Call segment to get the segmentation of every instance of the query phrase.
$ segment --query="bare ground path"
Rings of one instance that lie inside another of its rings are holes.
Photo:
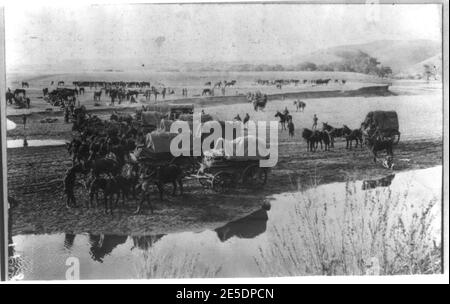
[[[166,233],[189,230],[199,231],[208,228],[215,228],[229,221],[243,216],[255,210],[273,194],[291,191],[297,191],[317,184],[355,180],[371,179],[392,173],[379,165],[371,162],[365,149],[349,151],[344,148],[344,143],[339,142],[333,151],[326,152],[306,153],[304,143],[290,143],[285,141],[280,144],[280,157],[277,166],[270,171],[267,185],[259,191],[239,188],[228,194],[218,194],[208,189],[203,189],[196,180],[186,181],[185,196],[168,196],[161,203],[156,193],[152,197],[156,209],[153,215],[146,208],[141,215],[132,215],[136,205],[134,201],[130,201],[112,215],[105,215],[101,209],[87,209],[83,207],[76,209],[66,209],[62,192],[62,178],[70,163],[65,147],[35,147],[8,149],[8,180],[9,194],[21,203],[12,213],[13,219],[13,234],[26,233],[83,232],[136,235]],[[400,142],[396,149],[396,172],[442,165],[442,140],[432,141],[410,141]],[[84,189],[79,188],[77,192],[78,203],[83,204],[87,199]]]

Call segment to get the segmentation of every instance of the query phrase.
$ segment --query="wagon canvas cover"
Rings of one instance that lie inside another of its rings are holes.
[[[175,134],[163,131],[154,131],[146,135],[145,145],[147,148],[156,153],[170,152],[170,146],[171,140],[178,134]]]
[[[397,113],[394,111],[372,111],[374,112],[369,112],[366,118],[365,122],[369,125],[375,125],[380,131],[397,130],[399,129],[399,125]]]
[[[165,114],[169,113],[171,108],[171,106],[167,104],[158,104],[156,105],[148,105],[146,108],[147,111],[155,112],[159,112]]]
[[[163,115],[162,114],[162,113],[154,111],[144,111],[146,112],[142,112],[142,123],[145,125],[159,126]]]
[[[268,153],[265,140],[254,136],[243,136],[235,139],[231,141],[225,139],[221,139],[217,141],[215,149],[223,148],[225,158],[229,160],[237,161],[258,160],[265,159],[269,157]],[[253,147],[251,148],[255,150],[250,150],[249,147]]]

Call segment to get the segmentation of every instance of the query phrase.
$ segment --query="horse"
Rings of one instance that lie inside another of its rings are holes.
[[[64,81],[58,81],[57,86],[64,86],[65,85]]]
[[[377,153],[381,151],[386,151],[389,160],[393,158],[393,149],[394,141],[392,138],[386,139],[381,139],[376,136],[372,136],[370,137],[366,137],[364,141],[366,145],[369,149],[373,156],[373,161],[376,162],[377,160]]]
[[[217,88],[215,87],[220,88],[221,88],[222,84],[222,82],[220,81],[216,83],[215,83],[213,88]]]
[[[326,121],[325,123],[323,123],[322,131],[327,131],[330,136],[331,140],[331,147],[334,147],[334,139],[336,138],[343,137],[347,134],[344,134],[345,129],[343,128],[335,128],[327,123]]]
[[[103,198],[105,210],[105,213],[107,213],[109,208],[111,214],[113,214],[113,204],[114,196],[116,196],[115,200],[114,205],[117,205],[119,199],[120,193],[120,189],[117,182],[116,178],[112,177],[108,177],[106,178],[102,177],[98,177],[92,176],[90,180],[88,181],[87,186],[89,190],[89,201],[87,202],[87,206],[89,209],[92,205],[94,197],[95,197],[98,205],[98,197],[99,191],[103,191]]]
[[[94,101],[100,101],[101,99],[102,92],[101,90],[97,92],[94,92]]]
[[[229,82],[225,81],[224,80],[224,85],[225,89],[227,87],[232,87],[236,84],[236,80],[233,80]]]
[[[13,103],[14,101],[15,103],[15,95],[11,92],[6,92],[6,99],[8,103],[12,105]]]
[[[213,90],[212,90],[208,88],[204,89],[203,88],[202,95],[202,96],[207,95],[212,96],[213,94]]]
[[[113,177],[119,174],[120,172],[121,167],[118,161],[111,158],[102,158],[96,159],[92,157],[86,161],[84,165],[85,169],[90,169],[93,176],[96,177],[100,176],[100,174],[106,174]]]
[[[317,148],[319,142],[321,142],[321,138],[320,131],[307,129],[308,128],[304,128],[302,133],[302,137],[306,140],[307,144],[307,151],[315,152]]]
[[[77,164],[75,165],[74,165],[66,171],[65,176],[63,181],[64,187],[64,191],[67,197],[66,204],[67,207],[76,206],[76,201],[74,193],[74,191],[76,180],[76,175],[77,173],[81,173],[85,174],[88,173],[84,171],[82,166],[81,164]]]
[[[259,110],[257,109],[263,110],[265,107],[267,103],[267,95],[265,95],[262,97],[262,101],[260,98],[254,98],[252,102],[254,107],[254,110],[257,111]]]
[[[281,123],[282,130],[286,130],[286,122],[287,122],[292,119],[292,116],[288,114],[284,114],[279,111],[278,110],[274,116],[279,118],[280,125]]]
[[[328,83],[332,80],[330,79],[319,79],[314,82],[318,85],[328,85]]]
[[[344,125],[343,125],[345,137],[346,139],[346,148],[348,149],[352,149],[352,142],[355,141],[356,141],[355,149],[356,148],[358,147],[358,143],[360,143],[360,147],[362,148],[363,138],[363,134],[361,130],[362,129],[357,129],[351,130],[348,126]]]
[[[90,149],[89,144],[79,139],[75,138],[71,141],[71,142],[66,144],[67,149],[70,156],[72,156],[72,163],[74,164],[77,162],[86,161],[89,159],[90,153]]]
[[[176,195],[177,185],[178,184],[180,188],[180,195],[183,195],[183,185],[182,181],[183,173],[180,167],[174,164],[170,164],[166,166],[159,166],[155,168],[149,168],[144,170],[140,177],[141,182],[139,186],[141,189],[141,199],[135,213],[139,213],[142,207],[142,205],[146,200],[149,205],[153,214],[153,207],[150,201],[149,196],[150,184],[153,183],[157,186],[160,196],[160,200],[163,200],[164,184],[168,183],[172,183],[173,187],[172,195]]]
[[[29,88],[29,86],[28,82],[22,82],[21,85],[22,88]]]
[[[331,145],[331,139],[330,134],[326,131],[317,131],[318,133],[319,141],[321,145],[321,150],[322,148],[322,142],[325,146],[325,151],[327,151],[330,149]]]
[[[139,91],[135,90],[128,90],[126,93],[126,99],[129,100],[130,100],[131,97],[134,96],[137,98],[139,94]]]
[[[302,101],[298,100],[296,100],[295,99],[294,104],[296,106],[297,112],[300,108],[301,112],[304,112],[304,108],[306,107],[306,103]]]

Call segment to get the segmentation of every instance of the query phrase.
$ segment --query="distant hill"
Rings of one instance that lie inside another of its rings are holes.
[[[348,45],[329,48],[321,50],[302,56],[297,56],[293,58],[292,62],[313,62],[318,65],[332,62],[341,61],[343,52],[348,55],[352,53],[356,54],[360,51],[364,52],[378,59],[382,65],[390,66],[394,73],[406,72],[418,64],[441,54],[441,46],[439,42],[428,40],[410,40],[406,41],[394,40],[380,40],[364,44]]]
[[[391,67],[393,74],[418,74],[423,73],[423,65],[428,62],[432,62],[438,72],[442,70],[441,57],[441,46],[439,42],[428,40],[410,40],[406,41],[394,40],[380,40],[369,43],[338,46],[316,51],[312,53],[279,59],[269,58],[263,62],[258,61],[248,62],[237,61],[233,62],[218,60],[214,62],[183,62],[165,55],[153,56],[146,58],[118,58],[114,60],[108,59],[78,58],[62,61],[56,61],[46,64],[33,64],[16,67],[10,67],[7,62],[7,72],[36,72],[55,73],[101,71],[142,71],[147,70],[158,71],[295,71],[321,70],[326,71],[351,71],[369,74],[374,71],[374,63],[368,68],[364,65],[374,56],[382,65]],[[328,65],[332,63],[328,68],[320,65]],[[310,69],[311,64],[316,66]]]
[[[434,68],[435,66],[435,70],[437,74],[441,74],[442,72],[442,56],[443,55],[439,54],[426,59],[416,64],[411,66],[404,70],[404,72],[411,75],[422,74],[424,70],[424,65],[427,65]]]

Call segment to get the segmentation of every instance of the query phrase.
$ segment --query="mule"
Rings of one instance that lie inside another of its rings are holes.
[[[358,143],[359,143],[361,148],[363,147],[363,134],[361,129],[357,129],[351,130],[348,126],[344,125],[344,131],[346,142],[346,149],[352,149],[352,142],[354,141],[356,142],[355,147],[356,148],[358,147]]]
[[[373,156],[373,161],[376,162],[377,160],[377,153],[382,151],[386,151],[388,157],[393,157],[393,149],[394,141],[393,139],[381,140],[378,138],[374,136],[370,137],[366,137],[365,139],[365,143],[366,145],[369,149]]]
[[[300,108],[301,112],[304,112],[304,108],[306,107],[306,103],[302,101],[298,100],[295,100],[294,103],[295,107],[296,105],[296,109],[298,112]]]
[[[323,124],[322,131],[327,131],[330,136],[331,140],[331,147],[334,147],[334,139],[336,138],[340,138],[345,137],[346,134],[344,133],[345,129],[343,128],[336,128],[330,125],[326,122],[324,123]]]
[[[99,91],[94,92],[94,101],[100,101],[101,99],[102,92],[101,90]]]
[[[302,132],[302,137],[304,138],[307,143],[307,151],[314,152],[316,151],[319,141],[321,144],[321,138],[320,131],[307,129],[308,128],[304,128]]]

